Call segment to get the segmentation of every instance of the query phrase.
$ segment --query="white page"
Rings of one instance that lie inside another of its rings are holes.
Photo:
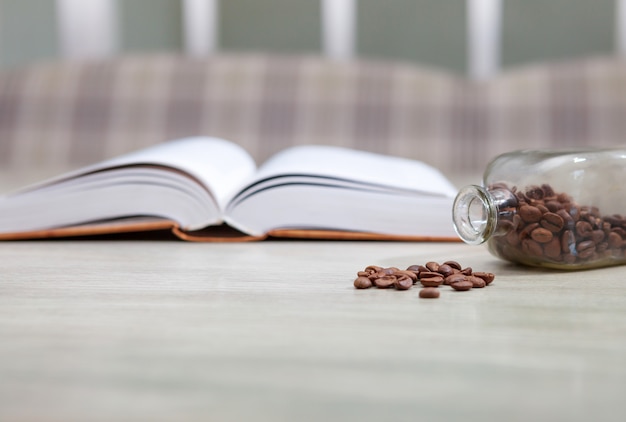
[[[443,175],[440,171],[424,163],[418,161],[337,147],[308,145],[290,148],[278,153],[261,166],[255,177],[256,180],[283,174],[305,174],[329,177],[343,178],[368,183],[452,197],[456,196],[457,190]]]
[[[163,143],[73,171],[40,184],[45,185],[79,176],[83,174],[111,167],[138,164],[150,164],[168,166],[180,169],[199,179],[210,190],[217,201],[220,208],[223,209],[231,195],[241,187],[242,183],[253,175],[256,169],[254,161],[244,149],[233,143],[219,138],[201,137],[190,137]],[[33,185],[30,189],[38,187]]]

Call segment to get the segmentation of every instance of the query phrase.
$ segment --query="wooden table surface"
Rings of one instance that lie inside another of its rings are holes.
[[[390,421],[591,421],[626,420],[626,267],[569,273],[514,267],[491,257],[484,247],[445,243],[275,241],[233,244],[195,244],[176,241],[84,241],[0,242],[0,421],[186,421]],[[443,286],[439,300],[418,299],[418,290],[355,290],[352,285],[356,271],[370,264],[399,267],[449,259],[498,275],[492,286],[460,293]]]

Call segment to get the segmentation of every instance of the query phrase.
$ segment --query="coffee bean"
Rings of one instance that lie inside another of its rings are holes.
[[[403,274],[396,276],[396,280],[394,282],[394,286],[399,290],[406,290],[412,287],[413,285],[413,281],[410,277]]]
[[[552,232],[544,228],[538,227],[540,228],[537,228],[531,232],[531,238],[535,241],[539,243],[547,243],[551,241],[553,237],[553,236]]]
[[[555,200],[551,200],[546,202],[545,205],[548,210],[553,213],[556,213],[563,208],[563,205],[559,202]]]
[[[542,188],[538,186],[533,186],[526,191],[526,197],[530,199],[540,200],[544,198],[544,192]]]
[[[566,230],[563,234],[561,238],[561,248],[563,253],[571,253],[573,249],[571,248],[575,248],[575,243],[576,241],[574,233],[570,230]]]
[[[444,277],[438,274],[437,276],[424,277],[420,277],[419,282],[425,287],[437,287],[444,283]]]
[[[595,245],[593,241],[591,240],[587,240],[581,242],[577,244],[576,249],[577,253],[578,251],[578,256],[583,259],[588,258],[595,253]]]
[[[394,285],[395,280],[396,282],[396,277],[392,275],[384,275],[374,280],[374,284],[379,288],[388,288]]]
[[[419,274],[419,280],[420,280],[424,278],[443,277],[442,276],[439,272],[431,271],[426,271],[428,272],[423,272]]]
[[[457,261],[448,261],[440,265],[432,260],[425,265],[411,265],[405,270],[400,270],[395,267],[368,266],[365,270],[357,272],[357,277],[353,283],[356,289],[365,289],[375,286],[381,289],[392,288],[399,290],[409,290],[418,280],[422,285],[420,292],[420,297],[440,297],[438,287],[443,284],[451,285],[455,289],[460,291],[485,287],[493,281],[495,277],[494,273],[482,272],[474,272],[471,267],[463,268]],[[437,271],[432,271],[431,268],[437,268]]]
[[[556,213],[550,212],[546,212],[548,213],[543,214],[542,219],[540,222],[541,226],[551,232],[558,232],[562,229],[564,225],[564,221],[562,217]]]
[[[608,235],[608,243],[610,248],[615,249],[621,248],[623,244],[623,240],[621,236],[618,234],[614,232],[610,232]]]
[[[486,286],[486,282],[482,278],[471,275],[473,276],[468,276],[467,279],[469,281],[472,283],[472,288],[483,288]]]
[[[545,244],[543,250],[546,255],[550,258],[557,260],[558,260],[561,254],[561,242],[559,238],[557,237],[553,237],[551,241]]]
[[[502,257],[513,261],[532,262],[539,264],[543,261],[557,263],[561,265],[580,264],[589,265],[601,259],[626,259],[626,218],[619,214],[603,215],[599,207],[592,205],[582,205],[575,202],[572,196],[564,192],[556,192],[547,184],[535,185],[522,189],[514,186],[509,188],[501,182],[494,185],[499,189],[509,189],[512,197],[517,199],[518,204],[513,200],[500,206],[501,218],[498,222],[497,235],[490,240],[493,250]]]
[[[450,265],[446,264],[441,264],[443,265],[440,265],[437,271],[439,273],[444,277],[446,277],[452,274],[454,274],[454,270]]]
[[[600,243],[604,240],[605,236],[605,234],[603,230],[597,229],[595,230],[593,230],[591,236],[592,241],[596,244]]]
[[[540,210],[536,207],[529,205],[524,205],[519,208],[519,214],[523,221],[528,223],[537,222],[541,220],[542,214]]]
[[[455,273],[445,278],[444,283],[444,284],[449,285],[462,281],[466,281],[466,277],[464,274],[460,273]]]
[[[365,277],[357,277],[354,281],[354,287],[358,289],[366,289],[372,287],[372,282],[369,278]]]
[[[577,235],[584,238],[589,237],[590,237],[593,230],[592,226],[589,222],[585,221],[578,221],[575,226]]]
[[[431,262],[427,262],[425,265],[429,270],[435,272],[438,270],[439,266],[440,265],[436,262],[432,261]]]
[[[365,267],[365,271],[368,272],[373,273],[378,272],[383,269],[382,267],[373,265],[372,265]]]
[[[506,234],[506,241],[512,246],[517,246],[519,245],[521,241],[520,237],[516,231],[512,231]]]
[[[475,272],[474,271],[473,276],[481,278],[485,281],[486,285],[490,284],[494,281],[495,277],[496,276],[492,273],[484,272]]]
[[[420,290],[419,295],[420,298],[427,298],[429,299],[434,298],[439,298],[440,296],[440,291],[435,287],[425,287]]]
[[[458,291],[465,291],[469,290],[473,288],[473,284],[472,282],[468,280],[463,280],[465,281],[461,281],[451,284],[450,286],[454,289]]]
[[[453,268],[454,269],[461,270],[462,268],[462,267],[458,262],[451,260],[443,262],[443,265],[447,265]]]
[[[543,255],[543,249],[541,246],[541,244],[531,239],[524,239],[522,242],[522,250],[526,255],[530,256],[539,257]]]
[[[523,228],[523,229],[519,231],[519,235],[521,241],[522,240],[530,237],[532,232],[536,229],[540,227],[540,223],[531,223],[527,225]]]
[[[418,277],[416,273],[411,271],[403,270],[399,270],[393,273],[394,276],[398,277],[403,275],[408,277],[413,281],[411,282],[416,282],[418,279]]]
[[[556,212],[557,216],[558,215],[562,218],[564,223],[564,227],[571,228],[574,224],[574,220],[570,214],[565,209],[561,209]]]
[[[406,270],[408,271],[417,272],[428,270],[422,265],[410,265]]]

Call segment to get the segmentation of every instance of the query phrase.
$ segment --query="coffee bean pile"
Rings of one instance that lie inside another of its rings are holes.
[[[522,191],[515,187],[509,188],[504,184],[497,184],[489,188],[506,189],[510,191],[512,200],[501,209],[497,230],[502,235],[491,238],[496,253],[506,259],[523,262],[541,261],[557,263],[564,265],[589,265],[597,261],[618,259],[622,260],[626,258],[626,218],[619,215],[602,215],[597,207],[577,204],[568,193],[556,193],[550,185],[532,186]]]
[[[423,287],[419,294],[420,298],[438,298],[440,294],[438,287],[442,285],[448,285],[458,291],[465,291],[475,288],[482,288],[492,283],[495,277],[494,273],[482,272],[474,272],[471,267],[463,268],[457,261],[447,261],[442,264],[432,261],[422,265],[411,265],[405,271],[395,267],[383,267],[372,265],[357,273],[357,278],[353,281],[356,289],[366,289],[371,287],[384,288],[394,288],[400,290],[407,290],[415,285],[419,285]]]

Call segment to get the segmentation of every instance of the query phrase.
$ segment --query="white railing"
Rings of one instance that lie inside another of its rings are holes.
[[[468,30],[467,37],[468,59],[469,59],[468,68],[469,75],[475,79],[486,79],[498,73],[500,66],[501,11],[502,4],[502,0],[468,0],[467,26]]]
[[[64,58],[88,58],[109,56],[119,51],[119,27],[118,0],[56,0],[60,51]],[[502,10],[502,0],[467,0],[467,26],[468,74],[475,79],[487,79],[500,71],[500,49]],[[350,59],[359,53],[356,43],[357,24],[356,20],[358,0],[319,0],[321,3],[322,53],[335,59]],[[186,53],[195,56],[207,56],[219,50],[219,0],[181,0],[184,47]],[[626,0],[615,0],[615,52],[622,56],[626,56]]]
[[[187,54],[199,57],[208,55],[214,53],[219,45],[218,32],[219,17],[218,0],[182,0],[183,12],[183,25],[185,50]]]
[[[114,54],[119,48],[118,36],[119,32],[118,24],[117,1],[111,0],[56,0],[60,51],[63,57],[70,58],[88,58],[103,57]]]

